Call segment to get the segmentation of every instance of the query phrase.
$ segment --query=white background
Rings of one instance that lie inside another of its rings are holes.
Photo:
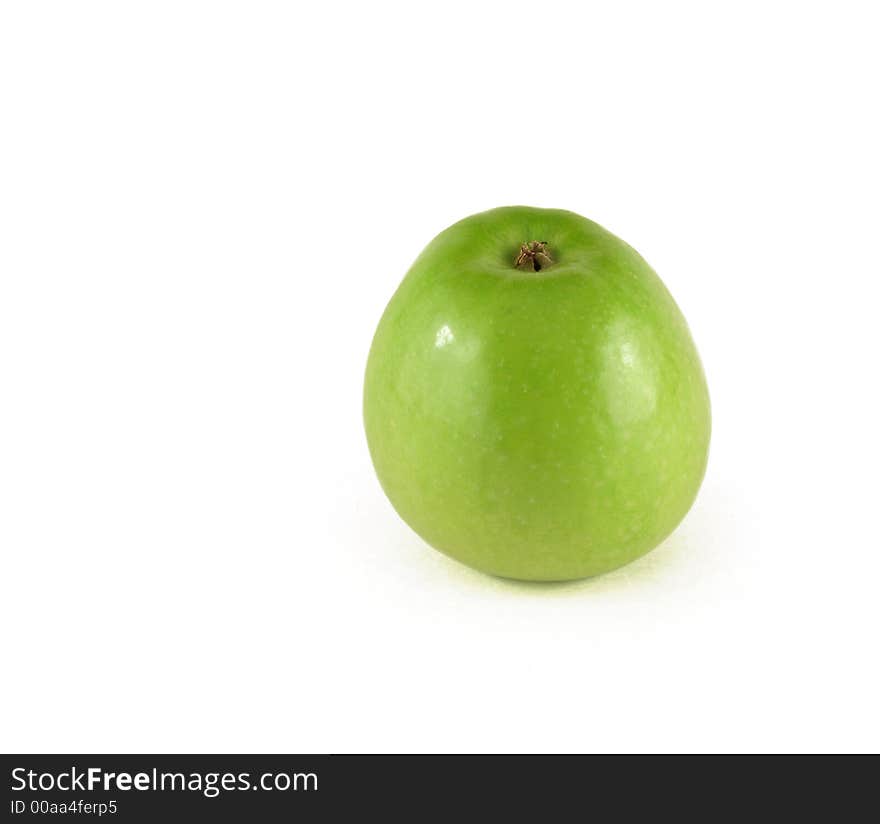
[[[5,3],[0,16],[0,629],[3,639],[0,744],[5,751],[381,751],[878,750],[878,710],[878,324],[880,230],[877,18],[872,3],[515,3],[154,3]],[[708,374],[715,421],[710,467],[696,506],[673,537],[645,559],[598,580],[549,586],[509,583],[469,571],[426,547],[393,513],[372,473],[361,424],[362,375],[370,340],[385,304],[416,254],[441,228],[475,211],[513,203],[568,208],[593,218],[635,246],[660,273],[688,318]]]

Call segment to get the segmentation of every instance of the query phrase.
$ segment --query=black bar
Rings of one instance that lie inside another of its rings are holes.
[[[848,758],[843,769],[829,769],[827,758],[779,758],[610,756],[202,755],[2,755],[2,820],[28,822],[154,822],[234,820],[244,822],[281,821],[357,821],[395,814],[415,823],[445,815],[455,821],[488,815],[490,821],[505,812],[542,821],[588,819],[602,821],[632,820],[645,815],[679,816],[686,813],[711,822],[720,814],[763,817],[774,814],[788,818],[800,807],[833,820],[857,820],[873,805],[873,762]]]

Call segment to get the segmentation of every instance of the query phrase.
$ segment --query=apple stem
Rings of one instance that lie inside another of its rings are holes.
[[[530,267],[534,272],[538,272],[542,269],[552,265],[553,261],[547,251],[547,241],[531,241],[533,242],[521,244],[514,266],[518,268],[522,266]]]

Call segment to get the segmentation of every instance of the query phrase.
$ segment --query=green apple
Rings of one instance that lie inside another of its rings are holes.
[[[703,369],[683,315],[658,276],[634,249],[595,223],[569,211],[510,206],[472,215],[440,233],[418,257],[389,303],[376,332],[366,366],[364,416],[369,449],[381,485],[400,516],[431,546],[474,568],[503,577],[541,581],[578,579],[612,570],[652,550],[674,530],[693,503],[706,468],[710,435],[710,405]]]

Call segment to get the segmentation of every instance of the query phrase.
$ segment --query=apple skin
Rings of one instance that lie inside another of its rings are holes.
[[[440,233],[417,258],[388,305],[374,336],[366,370],[363,411],[369,450],[382,487],[399,515],[430,545],[469,566],[502,577],[534,581],[561,581],[597,575],[629,563],[657,546],[674,530],[692,505],[706,470],[711,425],[709,397],[703,370],[684,317],[661,280],[634,249],[592,221],[568,211],[515,206],[495,209],[468,217]],[[545,240],[552,263],[537,270],[513,266],[522,244]]]

